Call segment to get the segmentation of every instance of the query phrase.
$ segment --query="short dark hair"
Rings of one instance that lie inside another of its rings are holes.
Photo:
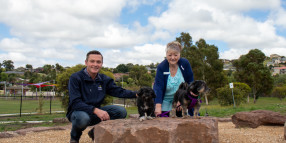
[[[102,59],[103,62],[103,57],[101,53],[100,52],[96,50],[91,50],[93,51],[89,51],[86,56],[86,60],[87,62],[90,54],[101,55]]]

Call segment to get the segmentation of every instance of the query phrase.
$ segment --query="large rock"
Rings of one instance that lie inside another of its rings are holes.
[[[185,119],[177,118],[157,118],[152,120],[148,120],[141,122],[137,119],[126,119],[110,120],[102,122],[94,126],[95,132],[95,143],[155,143],[169,143],[186,142],[193,143],[191,142],[210,143],[215,143],[219,142],[218,135],[218,124],[217,120],[204,118],[200,119],[195,119],[189,118]]]
[[[246,112],[239,112],[232,116],[232,121],[235,125],[237,127],[247,127],[256,128],[261,125],[279,125],[283,126],[286,120],[286,116],[283,116],[279,113],[271,111],[263,110],[254,110],[256,111]]]
[[[285,121],[284,128],[284,138],[286,141],[286,123]]]

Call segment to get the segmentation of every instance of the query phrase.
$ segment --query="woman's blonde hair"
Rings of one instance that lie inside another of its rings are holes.
[[[174,50],[179,52],[180,53],[183,48],[182,48],[181,44],[177,41],[173,41],[173,42],[168,43],[166,47],[166,52],[168,52],[170,50]]]

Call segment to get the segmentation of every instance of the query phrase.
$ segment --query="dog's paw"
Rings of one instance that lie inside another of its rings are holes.
[[[151,120],[155,118],[152,117],[150,116],[147,116],[147,120]]]
[[[145,118],[147,117],[143,116],[139,118],[139,121],[143,121],[147,119]]]

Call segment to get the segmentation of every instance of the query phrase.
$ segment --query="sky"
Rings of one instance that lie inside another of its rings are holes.
[[[84,64],[86,53],[92,50],[99,50],[104,56],[103,66],[113,68],[120,64],[126,64],[130,63],[144,65],[161,62],[164,58],[166,54],[165,50],[166,44],[174,40],[179,37],[181,32],[189,33],[193,40],[194,44],[201,38],[205,39],[208,44],[218,46],[219,59],[238,59],[241,55],[245,55],[252,49],[259,49],[267,56],[274,54],[278,54],[286,57],[286,0],[103,0],[0,0],[0,62],[7,60],[13,60],[15,68],[31,64],[34,68],[43,66],[47,64],[53,65],[57,63],[63,66],[74,66],[78,64]]]

